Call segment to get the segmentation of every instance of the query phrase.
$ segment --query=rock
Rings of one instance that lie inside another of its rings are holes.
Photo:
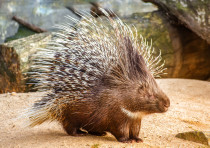
[[[4,20],[0,15],[0,23],[1,21],[0,26],[0,44],[3,43],[4,43],[5,39],[16,34],[18,30],[19,25],[17,25],[19,24],[15,22],[10,20]]]
[[[166,75],[162,75],[162,77],[175,78],[189,78],[207,80],[210,76],[210,57],[209,59],[210,51],[210,45],[193,32],[187,28],[181,25],[173,24],[164,16],[164,12],[160,11],[156,11],[151,13],[138,13],[134,14],[130,17],[124,18],[123,21],[129,25],[134,25],[140,34],[142,34],[149,42],[152,38],[153,44],[156,50],[156,54],[160,48],[162,55],[164,61],[165,59],[165,67],[167,68]]]
[[[107,8],[115,12],[118,16],[123,17],[129,16],[133,14],[133,13],[150,12],[157,10],[157,7],[149,3],[145,3],[140,0],[128,0],[124,1],[118,0],[100,0],[99,3],[103,8]]]
[[[169,72],[169,77],[189,78],[207,80],[210,76],[210,43],[210,15],[209,17],[210,11],[210,3],[206,0],[199,0],[195,1],[191,0],[188,1],[184,0],[177,1],[171,0],[143,0],[146,2],[151,2],[159,7],[159,11],[162,12],[162,18],[166,20],[167,29],[169,32],[170,38],[172,45],[174,53],[175,51],[174,58],[174,66],[172,76]]]
[[[13,91],[19,92],[23,91],[23,88],[21,84],[22,77],[20,70],[20,64],[18,55],[15,51],[14,48],[9,47],[1,45],[0,46],[0,93],[12,92]]]
[[[159,9],[161,9],[168,13],[167,15],[174,16],[185,26],[195,33],[210,44],[210,8],[209,10],[210,6],[209,0],[178,0],[180,1],[172,0],[142,0],[145,2],[151,2],[159,7]]]
[[[11,94],[12,96],[16,96],[18,94],[16,92],[12,92]]]
[[[5,40],[7,38],[15,35],[18,30],[19,24],[14,21],[11,20],[12,16],[16,16],[31,24],[32,24],[41,28],[48,31],[54,31],[55,29],[55,25],[59,24],[66,23],[64,17],[65,16],[70,16],[74,18],[75,19],[79,19],[78,17],[63,6],[61,5],[65,5],[65,0],[63,0],[63,4],[62,2],[56,2],[51,1],[41,2],[22,0],[23,1],[16,0],[12,0],[14,1],[6,1],[0,2],[0,43],[3,43]],[[73,24],[76,23],[71,20],[68,20],[68,24]],[[72,4],[72,1],[68,3]]]
[[[26,90],[27,89],[25,84],[26,74],[30,69],[32,62],[31,58],[36,52],[38,48],[45,47],[45,43],[50,40],[52,34],[48,33],[40,33],[42,34],[37,34],[24,38],[16,40],[0,45],[0,93],[12,92],[13,91],[18,92],[22,92]]]
[[[2,45],[9,47],[13,47],[13,48],[18,55],[20,60],[20,70],[22,73],[27,72],[27,71],[30,66],[30,60],[29,58],[36,52],[38,48],[45,47],[45,44],[49,41],[51,37],[51,33],[38,33],[40,34],[35,34],[27,37],[15,40],[5,43]]]
[[[186,140],[195,142],[207,145],[209,145],[210,139],[210,132],[196,131],[192,131],[190,132],[180,133],[176,135],[176,137]]]

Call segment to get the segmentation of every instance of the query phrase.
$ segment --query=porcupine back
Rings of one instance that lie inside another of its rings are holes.
[[[125,24],[118,18],[111,18],[102,8],[102,10],[106,15],[106,22],[100,19],[96,19],[88,15],[82,16],[83,20],[79,22],[73,18],[66,17],[77,24],[76,26],[72,26],[68,23],[57,26],[60,30],[54,34],[52,41],[47,46],[45,49],[41,49],[38,53],[38,57],[33,67],[35,69],[40,69],[32,74],[34,78],[39,81],[38,88],[45,90],[49,90],[49,93],[43,97],[40,101],[36,102],[30,112],[29,116],[32,122],[31,122],[30,126],[34,126],[42,123],[48,120],[63,120],[63,112],[67,106],[73,107],[87,101],[91,102],[91,96],[88,101],[84,96],[91,95],[91,89],[95,88],[99,80],[105,75],[112,79],[112,83],[120,83],[135,80],[133,79],[138,73],[136,70],[136,60],[135,56],[142,55],[146,65],[149,70],[154,77],[158,77],[164,70],[163,65],[165,64],[160,65],[161,59],[161,55],[154,58],[152,56],[154,50],[142,36],[138,36],[136,29],[133,27],[134,33],[129,26]]]

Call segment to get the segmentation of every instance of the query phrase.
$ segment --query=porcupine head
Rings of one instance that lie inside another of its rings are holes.
[[[31,127],[40,124],[48,120],[51,121],[56,120],[61,123],[64,129],[68,134],[73,136],[87,133],[95,135],[104,135],[105,132],[109,132],[115,136],[118,141],[125,142],[129,142],[134,141],[138,142],[142,141],[139,137],[142,117],[148,114],[166,112],[170,104],[169,99],[158,86],[154,78],[160,75],[164,71],[163,64],[161,64],[161,54],[153,57],[154,49],[141,35],[140,38],[136,30],[123,23],[118,17],[112,18],[102,9],[101,9],[106,15],[105,21],[85,15],[83,17],[83,21],[79,22],[73,18],[68,18],[79,24],[73,27],[68,24],[62,24],[57,27],[60,29],[54,36],[51,43],[44,49],[40,50],[39,55],[39,60],[35,65],[40,72],[34,74],[35,78],[39,81],[38,86],[43,89],[47,89],[48,93],[40,100],[36,102],[30,111]]]

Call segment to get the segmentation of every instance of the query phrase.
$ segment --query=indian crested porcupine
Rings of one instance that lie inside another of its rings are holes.
[[[61,123],[65,131],[70,135],[75,136],[87,133],[95,135],[104,135],[107,131],[115,136],[117,140],[123,142],[142,141],[139,137],[142,117],[148,114],[166,112],[170,104],[169,99],[158,86],[154,78],[164,71],[163,65],[158,66],[161,60],[161,56],[152,57],[153,48],[141,37],[127,25],[118,18],[112,18],[102,9],[101,9],[106,15],[106,23],[102,20],[91,17],[83,16],[83,20],[75,26],[67,24],[59,25],[60,31],[57,32],[51,42],[46,48],[39,52],[40,57],[34,66],[40,71],[35,73],[35,77],[39,80],[39,87],[46,88],[50,91],[42,99],[36,102],[30,111],[29,117],[31,121],[30,126],[35,126],[48,120],[51,121],[56,120]],[[77,20],[70,18],[72,20],[77,22]]]

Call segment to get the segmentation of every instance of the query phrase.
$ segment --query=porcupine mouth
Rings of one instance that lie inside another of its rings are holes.
[[[163,105],[157,104],[157,106],[161,114],[162,113],[167,112],[169,107],[168,105]]]

